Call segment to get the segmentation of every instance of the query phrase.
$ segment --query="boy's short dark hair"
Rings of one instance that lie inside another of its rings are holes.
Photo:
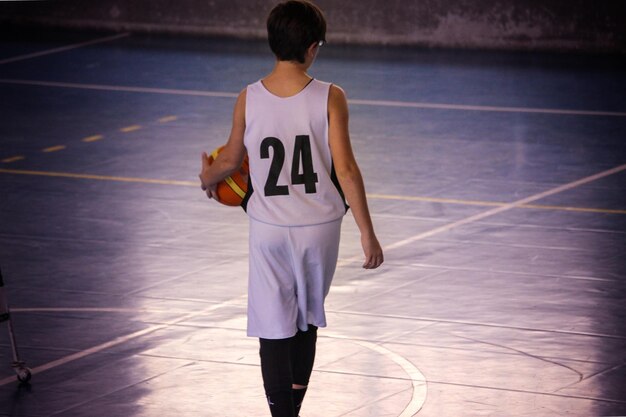
[[[320,41],[325,41],[326,27],[326,21],[322,12],[316,5],[304,0],[290,0],[279,4],[271,11],[267,21],[268,36],[270,47],[279,61],[297,61],[301,63],[305,63],[305,52],[311,44]]]

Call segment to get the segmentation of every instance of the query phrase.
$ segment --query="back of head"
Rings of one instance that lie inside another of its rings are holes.
[[[291,0],[278,4],[271,12],[267,21],[268,38],[271,49],[279,61],[296,61],[304,64],[306,50],[314,43],[325,40],[326,28],[326,21],[321,10],[316,5],[304,0]]]

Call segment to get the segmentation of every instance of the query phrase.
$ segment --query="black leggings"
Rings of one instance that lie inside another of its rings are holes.
[[[307,386],[312,372],[315,356],[317,336],[317,327],[310,325],[308,331],[304,332],[299,330],[295,336],[287,339],[260,339],[260,349],[261,367],[265,391],[271,402],[281,401],[278,398],[291,398],[292,384]],[[293,412],[284,414],[274,414],[274,409],[271,415],[280,415],[291,416]]]

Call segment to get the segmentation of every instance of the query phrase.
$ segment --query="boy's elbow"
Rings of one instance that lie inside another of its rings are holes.
[[[340,183],[343,182],[351,182],[359,180],[361,176],[360,170],[356,164],[348,164],[348,165],[337,167],[335,167],[335,172]]]

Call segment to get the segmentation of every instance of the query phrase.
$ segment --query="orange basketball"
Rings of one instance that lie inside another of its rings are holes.
[[[246,154],[239,170],[216,185],[217,195],[220,203],[229,206],[240,206],[247,191],[248,185],[248,176],[249,172],[248,157]],[[208,159],[211,165],[218,155],[225,146],[220,146],[211,153]]]

